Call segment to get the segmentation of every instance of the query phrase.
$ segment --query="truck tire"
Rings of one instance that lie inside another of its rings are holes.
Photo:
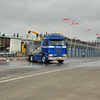
[[[58,60],[59,63],[63,63],[64,60]]]
[[[30,56],[30,61],[33,62],[34,60],[33,56]]]
[[[45,63],[47,61],[46,58],[45,54],[43,54],[42,57],[42,62]]]

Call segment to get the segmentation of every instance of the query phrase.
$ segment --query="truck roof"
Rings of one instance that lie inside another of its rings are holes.
[[[50,33],[52,34],[48,34],[48,36],[44,36],[43,39],[45,38],[50,39],[58,39],[65,40],[65,37],[64,39],[63,35],[56,33]]]

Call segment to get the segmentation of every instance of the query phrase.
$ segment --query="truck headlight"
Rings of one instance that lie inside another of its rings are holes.
[[[66,55],[68,54],[63,54],[64,57],[68,56]]]
[[[48,56],[53,56],[53,54],[49,54]]]

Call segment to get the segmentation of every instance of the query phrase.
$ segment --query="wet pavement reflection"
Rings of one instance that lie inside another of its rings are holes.
[[[45,68],[50,68],[59,67],[63,65],[65,63],[61,64],[57,63],[59,62],[54,61],[49,63],[35,62],[29,62],[26,60],[22,60],[24,61],[1,61],[0,64],[0,69],[7,69],[20,68],[33,68],[37,69],[35,68],[39,69],[40,67],[40,69]]]
[[[68,60],[64,61],[64,63],[60,64],[56,61],[53,61],[49,63],[35,62],[28,62],[27,60],[17,61],[0,61],[0,78],[3,77],[5,77],[11,75],[16,75],[14,74],[18,75],[19,74],[31,72],[38,71],[40,70],[40,72],[43,68],[43,70],[47,69],[48,71],[48,69],[52,70],[55,69],[53,70],[58,69],[67,69],[65,68],[70,69],[93,69],[100,70],[100,59],[66,59]]]
[[[95,65],[96,66],[100,65],[99,62],[100,60],[98,59],[99,60],[95,59],[68,59],[63,62],[65,63],[60,64],[56,61],[52,61],[49,63],[35,62],[28,62],[27,60],[17,61],[0,61],[0,70],[7,69],[23,68],[29,68],[38,69],[42,69],[57,68],[63,68],[77,66],[81,65],[85,66],[83,65],[87,66],[91,66]]]

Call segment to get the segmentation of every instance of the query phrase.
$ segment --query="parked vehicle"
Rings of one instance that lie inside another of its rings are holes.
[[[18,56],[22,56],[20,57],[25,56],[26,56],[26,45],[24,41],[22,43],[22,39],[18,38],[2,37],[0,37],[0,57],[6,57],[10,56],[8,57],[15,56],[13,57]]]

